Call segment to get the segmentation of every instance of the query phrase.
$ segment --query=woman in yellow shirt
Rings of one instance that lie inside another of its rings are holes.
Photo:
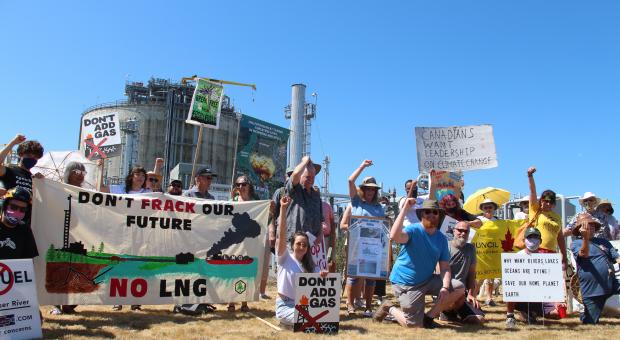
[[[566,247],[564,238],[562,232],[562,226],[561,217],[556,213],[552,211],[556,204],[556,194],[551,190],[547,190],[543,191],[539,200],[537,201],[537,195],[535,181],[533,175],[536,171],[536,167],[530,167],[527,172],[528,176],[530,192],[529,201],[529,220],[536,219],[534,224],[541,234],[542,238],[538,253],[555,253],[560,250],[562,258],[562,267],[564,271],[566,267]]]

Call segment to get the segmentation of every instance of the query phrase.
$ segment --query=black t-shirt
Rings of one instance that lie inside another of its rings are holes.
[[[32,194],[32,175],[29,171],[16,166],[9,166],[4,169],[6,170],[4,175],[0,177],[0,184],[4,189],[9,190],[16,187],[21,187],[27,190]]]
[[[13,228],[8,227],[0,222],[0,260],[11,259],[26,259],[35,257],[39,255],[34,237],[31,228],[27,225],[19,225]]]

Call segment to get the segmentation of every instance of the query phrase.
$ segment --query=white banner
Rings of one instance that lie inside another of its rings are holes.
[[[556,253],[550,254],[541,254],[537,253],[529,255],[523,252],[517,253],[501,253],[502,273],[503,301],[508,302],[565,302],[565,289],[561,261],[561,254]]]
[[[264,252],[269,201],[235,202],[205,200],[155,193],[143,195],[118,195],[101,193],[47,180],[35,180],[32,225],[40,255],[36,260],[37,285],[42,304],[161,304],[209,302],[220,303],[257,300]]]
[[[0,261],[0,339],[30,339],[42,337],[41,322],[35,284],[35,275],[32,259],[20,259],[18,260],[4,260]]]
[[[335,334],[339,331],[339,317],[341,290],[341,275],[337,273],[328,274],[326,278],[321,278],[318,273],[301,273],[296,275],[294,332]]]
[[[491,125],[473,126],[433,127],[415,127],[415,132],[419,172],[428,172],[432,169],[448,171],[471,170],[491,168],[498,166],[493,134],[493,130]]]
[[[89,115],[82,118],[81,137],[80,143],[84,143],[85,156],[90,160],[103,159],[121,155],[121,144],[120,127],[117,113],[108,113],[94,116]]]

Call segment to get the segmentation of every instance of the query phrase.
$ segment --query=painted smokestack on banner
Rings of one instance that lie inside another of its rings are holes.
[[[288,160],[289,167],[299,164],[303,155],[304,143],[305,103],[305,98],[306,84],[292,84],[292,97],[290,110],[291,114],[291,121],[290,128],[291,132],[289,140],[289,155]]]

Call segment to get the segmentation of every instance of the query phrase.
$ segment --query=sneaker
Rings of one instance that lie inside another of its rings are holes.
[[[135,311],[140,311],[142,310],[141,305],[131,305],[130,310]]]
[[[364,299],[362,299],[356,298],[354,301],[354,305],[355,307],[360,309],[365,308],[365,303]]]
[[[379,307],[376,311],[373,316],[374,321],[378,322],[382,322],[389,314],[389,309],[393,306],[391,302],[386,300]]]
[[[423,320],[423,328],[430,329],[434,329],[442,327],[437,323],[434,320],[434,319],[425,314]]]
[[[490,307],[495,307],[496,305],[495,301],[492,299],[487,299],[485,302],[486,305]]]
[[[60,309],[56,306],[54,306],[49,312],[49,314],[54,315],[59,315],[63,314],[61,310],[62,309]]]
[[[373,317],[374,313],[370,309],[366,309],[363,313],[363,317]]]
[[[509,329],[515,329],[516,327],[517,320],[515,319],[514,315],[512,316],[507,316],[506,321],[506,328]]]
[[[262,293],[259,295],[260,299],[265,300],[270,300],[271,298],[271,297],[264,293]]]
[[[122,305],[114,305],[112,308],[113,311],[121,311],[123,307]]]

